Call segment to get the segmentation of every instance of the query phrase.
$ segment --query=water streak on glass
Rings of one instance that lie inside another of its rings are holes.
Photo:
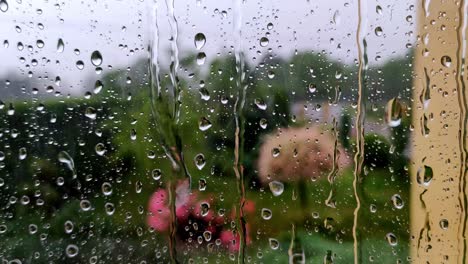
[[[360,237],[358,231],[359,217],[361,206],[361,190],[362,172],[364,161],[364,133],[365,111],[366,82],[367,58],[366,28],[367,26],[367,0],[358,0],[358,22],[356,36],[356,40],[358,51],[358,84],[357,107],[357,112],[355,124],[356,132],[356,153],[354,159],[354,170],[353,189],[356,202],[356,206],[353,215],[353,225],[352,229],[353,239],[354,264],[362,263],[360,243]]]
[[[457,26],[457,57],[457,70],[456,74],[457,82],[457,93],[460,110],[459,117],[459,127],[458,134],[460,153],[460,168],[459,193],[460,215],[460,226],[458,231],[459,235],[459,260],[458,258],[459,263],[466,263],[466,257],[467,244],[466,240],[467,202],[466,187],[467,165],[467,157],[468,153],[467,148],[467,102],[466,93],[465,74],[466,46],[467,14],[466,14],[468,5],[466,0],[461,0],[458,9],[458,16],[459,23]]]
[[[235,0],[234,7],[234,23],[235,46],[236,78],[236,97],[234,107],[235,129],[235,134],[234,138],[235,142],[234,151],[234,162],[233,167],[237,180],[237,186],[239,198],[239,203],[236,209],[237,221],[237,231],[239,234],[239,244],[238,263],[245,263],[246,233],[246,222],[244,214],[244,206],[246,201],[245,196],[245,189],[243,161],[243,156],[244,132],[245,124],[243,112],[246,98],[247,85],[245,82],[245,64],[243,51],[242,30],[242,10],[243,0]]]

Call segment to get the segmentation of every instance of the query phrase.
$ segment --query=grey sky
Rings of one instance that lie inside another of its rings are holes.
[[[150,37],[149,33],[152,26],[150,15],[154,0],[73,0],[65,1],[43,0],[7,0],[9,7],[7,12],[0,12],[0,41],[8,40],[9,46],[0,46],[0,78],[4,80],[12,73],[28,75],[29,70],[33,72],[32,80],[39,83],[35,74],[47,72],[50,79],[61,76],[62,86],[56,88],[63,93],[82,94],[90,87],[84,87],[84,82],[97,77],[90,59],[91,54],[95,49],[101,52],[104,60],[101,66],[105,72],[109,70],[107,65],[118,68],[131,66],[132,62],[142,56],[147,56],[146,49]],[[332,0],[269,0],[255,1],[247,0],[243,5],[243,48],[249,62],[257,64],[257,59],[268,53],[280,56],[289,56],[296,50],[324,50],[329,56],[351,64],[357,57],[355,34],[357,25],[357,0],[350,1]],[[207,42],[203,50],[209,60],[219,55],[225,55],[233,51],[234,40],[233,31],[233,0],[175,0],[175,10],[178,21],[180,56],[196,52],[193,42],[194,35],[201,31],[207,36]],[[368,1],[367,12],[367,33],[369,60],[371,64],[375,64],[377,55],[383,60],[408,52],[407,43],[414,43],[415,36],[408,33],[414,30],[418,5],[411,9],[414,0],[376,1]],[[167,51],[169,47],[170,30],[165,1],[157,1],[161,60],[163,68],[167,68]],[[65,41],[65,49],[63,53],[57,53],[56,48],[59,37]],[[268,35],[269,45],[261,48],[258,39]],[[78,60],[85,62],[85,68],[81,71],[75,66]],[[377,26],[382,27],[383,35],[379,37],[374,33]],[[36,40],[42,40],[46,45],[42,48],[37,48]],[[17,49],[17,42],[22,42],[25,47],[22,51]],[[380,4],[383,13],[378,14],[375,7]],[[273,29],[267,30],[267,23],[273,23]],[[38,66],[32,66],[32,59],[38,60]],[[40,30],[37,23],[43,23],[44,29]],[[80,49],[80,55],[75,54],[74,49]],[[45,87],[47,83],[41,83],[39,89]],[[21,32],[17,32],[15,26],[21,27]],[[26,59],[24,63],[20,61],[21,56]],[[28,44],[33,47],[32,51],[27,48]]]

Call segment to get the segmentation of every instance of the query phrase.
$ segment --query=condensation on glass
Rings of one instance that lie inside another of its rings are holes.
[[[461,1],[409,0],[387,1],[284,1],[148,0],[60,1],[0,0],[0,208],[0,260],[4,263],[436,263],[466,263],[467,251],[467,104],[465,66],[468,3]]]

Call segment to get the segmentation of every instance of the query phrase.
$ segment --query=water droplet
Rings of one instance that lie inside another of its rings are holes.
[[[277,250],[279,248],[280,244],[278,240],[274,238],[269,238],[269,244],[271,249],[273,250]]]
[[[204,34],[202,33],[197,33],[194,38],[194,43],[197,50],[201,50],[204,46],[206,42],[206,38]]]
[[[85,116],[89,118],[90,119],[95,120],[97,116],[97,113],[95,108],[91,107],[87,107],[85,111]]]
[[[452,63],[451,57],[447,56],[442,56],[441,61],[441,63],[443,66],[448,68],[451,67],[451,63]]]
[[[418,169],[417,174],[417,180],[418,184],[425,186],[429,186],[432,180],[433,176],[433,171],[431,167],[424,165],[423,167]]]
[[[44,41],[40,40],[37,40],[36,42],[36,46],[39,48],[43,48],[45,44]]]
[[[396,209],[402,209],[404,206],[404,202],[400,195],[398,194],[394,194],[396,195],[393,195],[391,199],[393,204]]]
[[[199,128],[201,131],[205,131],[212,127],[212,124],[207,118],[203,117],[199,120]]]
[[[263,119],[260,119],[259,124],[262,129],[266,129],[267,127],[267,120],[265,118],[261,118]]]
[[[281,182],[277,181],[273,181],[269,183],[269,187],[274,196],[278,196],[282,194],[284,190],[284,184]]]
[[[385,119],[387,124],[391,127],[396,127],[400,125],[402,116],[403,108],[398,98],[394,98],[390,100],[389,101],[386,106],[386,114]]]
[[[80,203],[80,208],[84,211],[89,211],[91,208],[91,204],[89,200],[81,200]]]
[[[272,151],[272,156],[276,158],[277,157],[280,155],[280,149],[278,148],[273,148]]]
[[[269,43],[269,39],[266,37],[262,37],[260,40],[260,46],[262,47],[266,47]]]
[[[23,147],[19,149],[19,159],[22,160],[26,159],[27,155],[27,149]]]
[[[6,0],[0,0],[0,10],[3,12],[7,12],[9,7],[9,6]]]
[[[76,257],[77,256],[79,252],[79,248],[75,245],[73,244],[71,244],[67,246],[65,252],[66,250],[66,256],[70,258]]]
[[[58,40],[57,47],[57,51],[58,53],[62,53],[64,50],[65,46],[63,41],[60,37]]]
[[[97,144],[96,144],[95,148],[95,152],[100,156],[102,156],[106,153],[106,149],[103,143],[99,143]]]
[[[1,234],[5,233],[8,229],[6,225],[0,225],[0,234]]]
[[[382,7],[379,5],[377,5],[376,8],[376,13],[378,14],[382,14]]]
[[[205,191],[206,189],[207,183],[205,179],[200,179],[199,182],[199,190],[201,191]]]
[[[74,177],[75,175],[75,173],[74,162],[71,156],[65,151],[60,151],[58,155],[58,161],[65,164],[68,168],[70,170],[74,173]]]
[[[69,220],[67,220],[64,224],[64,229],[66,234],[69,234],[73,232],[74,226],[73,222]]]
[[[268,30],[272,30],[274,26],[273,23],[272,24],[271,22],[267,24],[267,28]]]
[[[308,89],[310,93],[315,93],[317,91],[317,87],[316,85],[311,83],[310,85],[309,83]]]
[[[135,140],[137,139],[137,133],[135,129],[131,129],[130,132],[130,139],[134,141]]]
[[[112,185],[108,182],[104,182],[101,187],[102,193],[106,196],[108,196],[112,194]]]
[[[159,169],[154,169],[152,172],[152,177],[154,180],[158,180],[161,179],[162,175],[162,171]]]
[[[202,216],[204,217],[208,215],[210,207],[210,204],[206,202],[202,202],[200,205],[201,213]]]
[[[375,35],[378,36],[382,36],[383,34],[383,29],[379,26],[377,27],[376,27],[374,31],[375,31]]]
[[[392,233],[387,233],[386,238],[387,242],[391,245],[389,246],[396,246],[398,243],[396,235],[395,235]]]
[[[206,58],[206,54],[203,52],[201,52],[197,54],[196,61],[197,65],[203,65],[205,62]]]
[[[448,229],[449,225],[449,221],[446,219],[441,219],[439,223],[439,224],[441,228],[441,229],[446,230]]]
[[[209,231],[204,231],[203,234],[203,236],[206,242],[207,240],[207,242],[211,241],[212,237],[212,233]]]
[[[141,193],[142,191],[143,185],[141,181],[137,181],[135,184],[135,189],[136,193]]]
[[[196,167],[200,170],[202,170],[205,165],[206,165],[206,161],[204,155],[200,153],[195,156],[194,160]]]
[[[103,86],[102,82],[99,80],[98,79],[95,83],[94,90],[93,88],[93,93],[96,94],[100,93],[101,89],[102,91]]]
[[[333,23],[338,26],[340,24],[341,20],[340,12],[337,10],[336,10],[333,16]]]
[[[113,215],[115,211],[115,207],[113,203],[107,202],[105,205],[105,210],[107,215]]]
[[[265,220],[270,220],[272,217],[272,211],[270,209],[266,208],[262,208],[261,213],[261,217]]]
[[[206,88],[202,87],[204,88],[200,88],[199,91],[200,95],[202,100],[207,101],[210,99],[210,95],[209,91]]]
[[[91,55],[91,61],[94,66],[99,66],[101,65],[103,60],[102,56],[100,52],[96,50],[97,51],[94,51]]]
[[[266,110],[267,109],[267,105],[263,99],[256,98],[254,102],[258,109],[262,110]]]
[[[76,66],[79,70],[83,70],[84,68],[84,62],[80,60],[76,62]]]
[[[371,204],[370,207],[370,212],[372,213],[376,213],[377,209],[377,206],[375,204]]]

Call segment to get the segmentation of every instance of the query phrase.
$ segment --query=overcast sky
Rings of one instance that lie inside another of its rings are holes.
[[[32,81],[37,82],[40,90],[48,84],[37,81],[38,75],[46,72],[51,80],[60,75],[62,82],[61,87],[56,87],[63,93],[81,94],[90,88],[83,87],[84,82],[96,77],[95,68],[91,63],[91,53],[96,50],[100,51],[103,57],[103,72],[109,71],[109,66],[119,68],[131,66],[133,61],[147,55],[146,48],[151,37],[150,30],[153,26],[151,15],[155,0],[6,0],[8,4],[8,11],[3,4],[0,14],[0,41],[10,43],[0,46],[0,77],[3,83],[12,73],[26,75],[30,70],[33,74]],[[308,50],[325,51],[329,56],[351,64],[357,57],[356,42],[357,16],[357,0],[350,1],[334,0],[260,0],[256,1],[246,0],[242,6],[242,15],[243,49],[250,63],[255,63],[266,54],[285,57],[290,56],[296,50]],[[207,56],[207,62],[218,55],[226,55],[233,50],[234,40],[233,21],[234,13],[233,6],[234,0],[175,0],[175,12],[178,22],[179,36],[178,40],[181,57],[197,51],[194,45],[194,35],[200,32],[205,34],[207,41],[202,50]],[[380,1],[370,0],[367,6],[367,11],[365,15],[369,57],[370,64],[380,63],[392,57],[400,56],[408,51],[407,43],[413,43],[416,36],[410,33],[415,29],[417,5],[412,8],[413,0]],[[170,30],[165,1],[157,1],[161,60],[163,68],[167,68],[167,51],[169,47]],[[57,53],[57,43],[59,38],[63,39],[66,47],[62,53]],[[269,38],[269,44],[265,47],[260,47],[259,39],[263,37]],[[84,69],[78,69],[75,63],[81,59],[84,63]],[[375,32],[376,27],[382,27],[382,36],[377,36]],[[38,48],[37,40],[44,41],[44,47]],[[19,41],[25,46],[20,51],[17,46]],[[269,23],[274,24],[272,29],[266,28]],[[37,65],[33,66],[33,60],[37,60]],[[377,12],[379,4],[382,12]],[[378,56],[382,59],[377,62]]]

